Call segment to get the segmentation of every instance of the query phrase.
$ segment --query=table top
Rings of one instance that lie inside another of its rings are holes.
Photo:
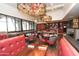
[[[27,47],[22,51],[17,54],[17,56],[45,56],[48,46],[44,45],[40,45],[40,46],[33,48],[29,48]],[[41,47],[43,48],[38,48]]]
[[[35,48],[32,52],[27,55],[28,56],[45,56],[45,54],[46,50],[42,50],[37,48]]]

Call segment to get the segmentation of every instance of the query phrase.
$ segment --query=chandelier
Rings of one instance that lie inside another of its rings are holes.
[[[46,12],[45,13],[46,8],[45,10],[45,4],[40,3],[36,3],[26,4],[23,3],[18,5],[18,9],[22,10],[23,12],[28,14],[32,16],[40,16],[45,14]]]
[[[22,12],[31,16],[35,16],[40,18],[41,21],[49,21],[53,18],[50,16],[46,15],[46,5],[43,3],[26,3],[28,4],[24,3],[19,3],[17,7],[18,7],[18,9],[22,11]]]

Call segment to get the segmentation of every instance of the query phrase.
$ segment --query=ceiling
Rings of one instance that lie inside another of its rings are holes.
[[[69,11],[67,15],[64,14],[67,12],[70,7],[72,3],[45,3],[46,4],[47,8],[46,8],[48,13],[49,13],[49,15],[51,14],[54,19],[54,15],[55,15],[55,17],[58,17],[58,14],[60,17],[63,18],[63,15],[65,15],[65,19],[71,18],[68,18],[79,15],[79,4],[77,4],[73,7],[70,12]],[[6,3],[8,5],[14,8],[17,8],[17,3]],[[61,12],[60,11],[58,12],[58,10],[61,10]],[[61,14],[61,17],[60,14]],[[56,18],[59,19],[59,18]],[[56,12],[56,13],[55,12]],[[58,12],[58,13],[57,12]],[[52,13],[52,14],[51,13]],[[57,15],[57,16],[56,16]]]
[[[57,7],[61,7],[65,8],[67,4],[68,6],[68,3],[67,3],[45,3],[47,7],[55,7],[59,6]],[[5,3],[8,5],[15,8],[17,7],[17,3]],[[28,3],[27,2],[27,4],[28,4]],[[70,4],[70,3],[69,2],[69,4]],[[53,8],[51,8],[51,9],[52,9]]]
[[[75,17],[79,16],[79,3],[77,3],[71,10],[66,16],[65,19],[67,20],[73,17]]]
[[[8,5],[15,8],[17,7],[17,3],[5,3]]]

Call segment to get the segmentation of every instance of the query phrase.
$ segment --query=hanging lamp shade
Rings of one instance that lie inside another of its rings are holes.
[[[32,16],[36,17],[40,19],[40,23],[41,22],[51,21],[52,19],[52,17],[47,15],[46,14],[46,5],[43,3],[31,3],[29,4],[19,4],[18,6],[21,12],[22,11],[24,13],[29,15]],[[37,21],[38,21],[38,20],[37,19]]]
[[[43,16],[45,14],[45,10],[40,8],[39,9],[35,11],[35,15],[38,16]]]
[[[39,7],[38,6],[36,3],[32,3],[31,5],[31,9],[34,10],[35,10]]]
[[[45,15],[45,17],[44,15],[42,19],[44,20],[42,21],[51,21],[52,19],[52,17],[50,16]]]
[[[24,11],[22,12],[30,15],[33,16],[39,16],[39,17],[43,15],[45,15],[46,11],[45,13],[45,4],[41,3],[37,3],[27,4],[20,3],[22,4],[19,4],[18,8],[22,11]]]
[[[39,6],[39,8],[45,8],[45,4],[40,3]]]
[[[33,15],[35,15],[35,11],[31,9],[29,11],[29,15],[35,16]]]
[[[29,12],[30,14],[34,16],[34,15],[37,16],[44,15],[45,13],[45,5],[44,4],[40,4],[35,3],[31,4],[31,9],[29,11],[31,10],[33,12]]]

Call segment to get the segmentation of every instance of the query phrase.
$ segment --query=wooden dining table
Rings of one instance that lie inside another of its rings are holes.
[[[22,51],[17,54],[17,56],[45,56],[47,51],[48,46],[40,46],[33,48],[29,48],[27,47]],[[38,47],[45,47],[47,49],[40,48]]]

